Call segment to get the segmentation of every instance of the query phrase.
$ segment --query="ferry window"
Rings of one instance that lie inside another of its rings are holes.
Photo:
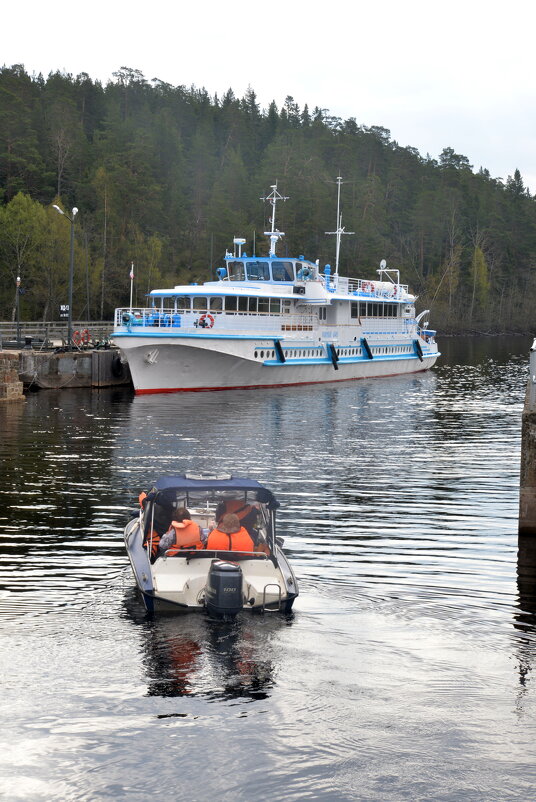
[[[177,311],[189,311],[191,307],[191,298],[188,296],[180,296],[176,298],[176,307]]]
[[[242,262],[230,262],[228,265],[228,272],[230,280],[237,281],[245,281],[245,273],[244,266]]]
[[[274,281],[294,281],[294,270],[292,262],[282,261],[272,261],[272,276]]]
[[[248,261],[246,265],[247,269],[247,276],[249,280],[254,280],[269,281],[270,279],[269,267],[267,263],[258,261]]]
[[[259,298],[258,301],[258,312],[261,313],[268,313],[269,311],[270,299],[268,298]]]
[[[205,297],[201,297],[197,296],[193,298],[193,309],[196,310],[206,310],[207,308],[207,298]]]
[[[366,302],[360,302],[359,305],[359,312],[360,316],[367,316],[367,306]]]
[[[351,302],[351,318],[358,318],[358,303],[356,302]]]
[[[248,300],[248,311],[251,312],[256,312],[257,310],[257,298],[251,296]]]
[[[270,312],[273,314],[280,314],[281,308],[281,306],[280,299],[270,299]]]
[[[377,317],[379,313],[378,310],[378,303],[374,303],[370,306],[372,306],[372,315],[373,317]]]
[[[247,312],[248,310],[248,298],[246,297],[239,297],[238,300],[238,308],[240,312]]]
[[[217,312],[222,311],[223,305],[223,301],[222,297],[211,297],[210,300],[210,309],[211,311],[215,311]]]
[[[227,296],[225,299],[225,309],[228,311],[236,311],[237,309],[237,298],[234,296]]]

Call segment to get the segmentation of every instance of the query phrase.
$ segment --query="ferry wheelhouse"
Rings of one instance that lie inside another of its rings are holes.
[[[431,368],[439,355],[434,331],[428,328],[428,309],[415,316],[415,297],[400,280],[399,270],[389,268],[383,259],[376,279],[366,280],[339,276],[338,263],[341,235],[345,233],[338,210],[337,214],[337,245],[335,269],[305,259],[276,256],[276,244],[284,234],[275,228],[276,202],[283,199],[275,184],[267,198],[272,206],[270,249],[267,257],[249,256],[243,251],[244,239],[235,238],[233,251],[225,254],[225,267],[217,268],[217,280],[198,285],[179,285],[169,289],[156,289],[149,292],[149,307],[116,309],[113,338],[128,362],[137,394],[189,391],[260,388],[350,380],[417,372]]]

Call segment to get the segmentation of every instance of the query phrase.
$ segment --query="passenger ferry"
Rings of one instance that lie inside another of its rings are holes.
[[[432,368],[439,355],[434,332],[428,328],[428,309],[415,316],[415,297],[400,280],[399,272],[381,261],[377,279],[367,280],[339,276],[338,267],[341,238],[345,232],[339,210],[341,180],[339,176],[337,222],[336,237],[336,258],[333,272],[329,263],[323,267],[300,256],[293,258],[276,256],[276,244],[284,234],[275,228],[276,203],[284,199],[274,184],[266,199],[272,206],[269,256],[262,257],[243,253],[244,239],[234,238],[234,250],[225,254],[225,266],[217,269],[218,280],[150,291],[148,308],[117,308],[112,336],[129,365],[136,394],[276,387],[369,378],[416,372]]]

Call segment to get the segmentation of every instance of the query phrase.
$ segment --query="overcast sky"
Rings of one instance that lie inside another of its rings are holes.
[[[536,3],[523,0],[494,4],[488,0],[451,0],[447,4],[418,0],[319,3],[292,0],[255,3],[249,1],[164,3],[159,0],[126,2],[95,0],[90,4],[29,2],[11,2],[2,11],[3,34],[0,59],[8,66],[22,62],[29,73],[62,70],[75,75],[83,71],[105,83],[121,65],[139,69],[148,80],[156,78],[174,85],[197,85],[220,95],[230,87],[240,98],[250,84],[264,108],[273,98],[280,107],[288,94],[300,105],[319,106],[342,118],[354,117],[359,124],[388,127],[394,140],[436,158],[445,146],[468,157],[475,170],[482,166],[504,180],[518,168],[532,193],[536,193],[535,139],[536,135],[534,60],[536,33]]]

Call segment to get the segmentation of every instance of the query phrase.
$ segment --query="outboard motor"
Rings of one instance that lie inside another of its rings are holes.
[[[242,589],[243,579],[242,570],[239,564],[220,560],[213,560],[208,575],[205,596],[205,604],[210,617],[224,618],[233,617],[243,608],[243,600]]]

